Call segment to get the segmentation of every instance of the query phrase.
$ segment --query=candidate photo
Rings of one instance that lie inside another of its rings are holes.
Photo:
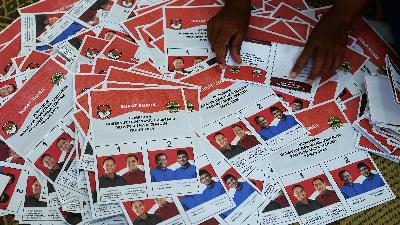
[[[298,123],[294,117],[287,112],[283,105],[279,103],[277,106],[272,106],[256,114],[248,119],[262,139],[265,141],[271,139],[280,134],[298,125]]]
[[[180,200],[181,204],[185,211],[189,210],[220,196],[226,193],[226,192],[223,186],[216,176],[214,171],[212,171],[212,172],[214,176],[213,177],[209,171],[213,170],[209,166],[207,169],[203,168],[199,170],[200,184],[201,182],[203,190],[201,193],[193,195],[187,195],[180,198]]]
[[[115,187],[129,185],[140,185],[146,183],[146,178],[144,169],[143,154],[140,152],[134,152],[136,153],[131,153],[109,156],[97,157],[98,177],[99,187],[102,188]]]
[[[341,201],[325,175],[322,174],[299,182],[293,185],[287,187],[286,190],[292,202],[295,207],[296,211],[300,216],[328,206],[336,203]]]
[[[100,20],[99,13],[102,11],[108,11],[111,9],[113,2],[109,0],[98,0],[94,2],[91,7],[80,16],[79,19],[89,24],[90,25],[94,26],[98,24],[99,24]]]
[[[178,209],[172,199],[161,197],[159,198],[141,200],[137,200],[129,202],[124,203],[125,209],[130,219],[134,225],[153,225],[161,223],[179,215]]]
[[[234,194],[229,196],[233,196],[233,200],[236,205],[237,206],[219,215],[223,218],[227,217],[241,204],[253,193],[256,191],[254,187],[250,185],[247,181],[243,181],[239,180],[241,178],[236,175],[232,174],[228,172],[224,174],[222,178],[228,189],[231,195],[232,193]]]
[[[309,105],[309,101],[297,97],[290,94],[289,94],[275,90],[273,91],[277,94],[276,95],[285,106],[291,108],[292,112],[296,112],[304,109],[308,107]]]
[[[64,162],[57,162],[54,157],[53,155],[45,153],[41,156],[40,161],[43,167],[47,169],[48,170],[42,171],[53,181],[55,181],[61,171],[62,168],[64,164]]]
[[[36,36],[38,37],[45,31],[52,26],[61,18],[62,14],[48,14],[50,15],[42,14],[37,14],[36,16],[35,14],[36,32]]]
[[[177,56],[179,57],[174,57],[172,60],[172,65],[170,67],[169,71],[172,72],[179,72],[187,74],[185,73],[191,73],[188,71],[184,69],[190,67],[190,66],[185,65],[185,61],[183,57],[181,57]]]
[[[293,201],[295,209],[299,216],[300,216],[322,208],[325,207],[319,201],[315,200],[309,198],[309,194],[302,185],[298,184],[296,184],[291,188],[291,192],[296,199],[295,203]]]
[[[285,195],[284,194],[283,190],[281,190],[278,192],[278,196],[271,201],[262,211],[262,213],[265,213],[280,209],[286,208],[289,207],[289,203]]]
[[[125,159],[126,167],[127,171],[126,173],[122,175],[122,177],[126,182],[127,185],[141,184],[146,182],[145,176],[145,172],[139,167],[143,168],[143,164],[142,159],[140,162],[138,157],[141,157],[141,152],[140,155],[139,154],[129,154]]]
[[[207,57],[205,56],[169,56],[168,59],[168,67],[170,72],[180,72],[184,74],[187,74],[191,72],[186,68],[191,68],[191,67],[200,63],[204,61]]]
[[[74,22],[70,25],[64,30],[47,45],[36,46],[36,50],[41,51],[46,51],[52,49],[52,45],[53,46],[61,42],[66,40],[75,35],[84,28],[84,26],[76,22]],[[76,44],[70,43],[75,47]]]
[[[207,137],[211,144],[228,159],[231,159],[240,154],[256,146],[261,143],[257,139],[247,128],[243,123],[244,122],[240,122],[224,128],[216,132],[211,134]]]
[[[3,98],[4,98],[14,93],[17,89],[16,85],[11,83],[9,84],[5,84],[2,86],[0,86],[0,97]]]
[[[70,135],[64,132],[49,145],[45,142],[42,142],[42,145],[48,146],[46,150],[37,158],[35,162],[35,166],[41,171],[49,178],[53,181],[55,181],[59,175],[64,166],[66,170],[71,165],[75,156],[74,151],[74,139]]]
[[[45,207],[47,206],[47,202],[43,201],[40,200],[40,196],[42,191],[42,185],[36,177],[29,177],[28,179],[28,183],[26,193],[24,205],[24,207]],[[33,179],[33,183],[32,181]]]
[[[25,160],[16,152],[11,148],[4,142],[0,140],[0,161],[8,162],[12,163],[19,164],[23,165],[25,162]]]
[[[117,164],[115,158],[110,156],[111,157],[106,157],[102,162],[102,167],[104,174],[98,177],[99,187],[100,188],[105,188],[121,186],[127,185],[127,183],[125,179],[120,175],[116,174],[116,168]]]
[[[342,194],[347,199],[360,195],[378,188],[385,186],[385,184],[381,176],[375,169],[373,165],[370,160],[366,160],[351,164],[333,171],[331,173],[339,187]]]
[[[18,182],[19,173],[20,175],[20,170],[16,170],[12,168],[5,167],[1,167],[0,165],[0,173],[9,177],[8,183],[6,185],[0,196],[0,209],[7,210],[8,207],[11,201],[10,201],[14,192],[16,185],[17,180]]]
[[[158,182],[179,180],[192,179],[197,179],[197,170],[194,161],[193,148],[178,148],[176,149],[172,149],[155,151],[149,152],[150,169],[151,179],[152,182]]]

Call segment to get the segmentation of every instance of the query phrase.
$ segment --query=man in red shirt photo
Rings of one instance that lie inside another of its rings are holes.
[[[236,124],[232,126],[232,130],[234,133],[239,139],[238,143],[236,144],[246,149],[250,149],[255,146],[259,144],[260,144],[254,135],[248,134],[246,132],[241,126]]]
[[[338,197],[335,192],[336,191],[331,190],[328,190],[325,181],[321,178],[316,178],[312,181],[313,187],[314,185],[315,190],[319,192],[319,194],[316,198],[315,200],[316,200],[322,204],[324,206],[328,206],[332,204],[336,203],[340,201]]]
[[[138,165],[139,161],[136,155],[131,154],[126,157],[126,165],[129,171],[122,176],[125,180],[127,184],[127,185],[140,184],[144,183],[146,182],[145,177],[145,172],[139,169]]]
[[[162,197],[160,198],[155,198],[154,200],[157,205],[158,203],[159,208],[153,213],[158,216],[164,221],[173,217],[179,214],[179,212],[175,204],[171,202],[167,201],[167,199]]]

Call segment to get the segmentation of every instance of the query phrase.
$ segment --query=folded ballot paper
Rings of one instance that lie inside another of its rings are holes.
[[[220,0],[170,0],[164,1],[134,0],[44,0],[19,9],[20,17],[0,33],[0,204],[0,215],[13,214],[20,224],[80,224],[84,225],[201,224],[326,224],[392,200],[395,196],[371,157],[370,152],[400,163],[400,81],[399,58],[390,47],[362,18],[354,22],[342,64],[336,71],[315,80],[310,84],[306,80],[312,66],[311,60],[296,79],[290,78],[290,71],[318,20],[330,7],[311,8],[303,1],[282,1],[252,0],[250,23],[241,50],[242,64],[235,63],[228,54],[226,67],[220,71],[207,37],[207,21],[220,11],[224,3]]]

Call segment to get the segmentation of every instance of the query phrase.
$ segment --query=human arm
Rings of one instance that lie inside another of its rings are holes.
[[[348,31],[352,23],[357,19],[368,4],[368,0],[338,0],[328,13],[320,20],[313,30],[302,52],[296,62],[292,70],[291,77],[295,78],[300,72],[310,58],[313,58],[313,65],[307,81],[309,84],[317,76],[322,76],[331,71],[333,71],[341,65],[347,45],[348,35],[347,37]]]
[[[237,63],[241,63],[240,52],[241,45],[247,30],[249,22],[250,14],[251,9],[250,0],[225,0],[225,4],[218,14],[217,14],[208,21],[207,28],[207,32],[209,41],[211,45],[212,51],[216,53],[217,60],[221,70],[225,65],[225,57],[227,52],[227,48],[229,47],[233,60],[237,62]]]

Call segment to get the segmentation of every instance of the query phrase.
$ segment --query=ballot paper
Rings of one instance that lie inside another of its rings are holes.
[[[260,190],[256,187],[254,183],[241,175],[224,160],[217,162],[211,162],[216,172],[219,179],[223,181],[222,185],[226,191],[231,197],[236,205],[237,206],[218,215],[225,220],[228,224],[242,224],[250,216],[253,211],[258,209],[263,203],[265,201],[264,197],[260,194]]]
[[[310,83],[307,79],[314,62],[310,59],[296,78],[290,78],[291,70],[318,22],[333,6],[314,8],[303,0],[279,1],[252,0],[247,32],[243,36],[240,54],[243,63],[235,63],[228,49],[225,68],[219,68],[214,50],[208,40],[207,23],[225,7],[222,0],[43,0],[18,9],[20,17],[0,32],[0,184],[0,216],[12,214],[19,224],[127,225],[144,224],[224,224],[327,224],[391,200],[395,197],[369,153],[400,163],[399,57],[365,19],[357,19],[351,27],[342,61],[338,69],[320,76]]]
[[[20,205],[23,203],[26,184],[26,180],[28,176],[28,172],[27,168],[22,165],[15,164],[7,162],[0,162],[1,172],[1,176],[7,176],[5,180],[8,180],[8,182],[4,182],[5,187],[4,188],[1,195],[0,212],[7,214],[14,214],[18,213],[20,209]]]
[[[297,213],[301,223],[308,224],[313,224],[328,223],[344,217],[350,213],[360,211],[378,204],[383,201],[387,201],[393,199],[394,195],[382,177],[372,160],[367,153],[351,148],[341,148],[337,147],[352,141],[353,132],[351,127],[344,123],[341,127],[335,128],[331,128],[318,135],[290,148],[285,149],[271,156],[271,160],[274,170],[279,176],[281,182],[285,189],[286,196],[290,199],[290,203]],[[290,163],[293,158],[299,161],[304,160],[311,162],[306,165],[296,164]],[[324,199],[322,195],[328,196]]]
[[[186,224],[176,205],[176,201],[173,199],[162,197],[158,197],[160,198],[151,199],[137,200],[129,202],[124,202],[123,204],[124,212],[129,224],[131,225],[136,223],[140,220],[138,208],[143,208],[147,215],[149,217],[158,224]]]
[[[307,76],[311,68],[311,63],[308,63],[304,69],[300,73],[296,79],[291,79],[289,76],[294,65],[295,60],[300,55],[302,48],[282,44],[272,43],[268,45],[258,44],[259,43],[243,42],[241,50],[241,55],[243,62],[240,64],[235,63],[229,53],[227,57],[227,66],[223,73],[223,78],[230,80],[237,80],[246,81],[259,84],[266,84],[269,86],[291,90],[295,92],[303,92],[311,95],[315,90],[318,80],[317,78],[312,84],[306,84]],[[290,64],[291,61],[294,64]]]
[[[185,7],[174,7],[168,6],[163,8],[164,20],[165,42],[165,46],[168,48],[201,48],[208,47],[207,34],[207,21],[216,14],[222,8],[219,6],[211,6],[205,7],[201,6]]]
[[[124,90],[120,89],[105,91],[90,91],[93,145],[97,156],[98,198],[100,202],[109,202],[119,198],[125,200],[154,196],[183,193],[198,193],[198,174],[195,162],[197,153],[194,147],[194,132],[190,124],[184,101],[182,89],[148,89],[140,89]],[[140,164],[144,166],[143,178],[140,182],[128,183],[123,178],[119,177],[120,182],[113,184],[106,180],[102,183],[103,179],[107,179],[103,173],[106,169],[107,163],[120,161],[113,158],[124,159],[131,154],[142,160]],[[184,152],[191,163],[191,170],[181,174],[174,172],[180,170],[177,164],[167,159],[171,157],[175,158],[180,151]],[[109,136],[109,131],[118,135],[119,139]],[[128,98],[119,98],[120,94],[128,94]],[[160,157],[165,158],[161,164]],[[115,193],[123,193],[123,196]],[[154,137],[152,140],[147,137]],[[136,133],[133,137],[131,133]]]
[[[187,216],[188,219],[191,224],[197,224],[206,221],[216,215],[231,209],[236,205],[223,187],[222,182],[218,177],[211,164],[207,156],[205,153],[198,158],[199,173],[202,192],[200,194],[190,195],[178,196],[179,204],[182,208]]]
[[[40,176],[36,176],[33,172],[28,178],[26,182],[26,189],[23,206],[24,206],[22,220],[27,222],[44,221],[57,221],[61,219],[60,215],[58,210],[47,206],[47,199],[43,199],[43,195],[47,195],[46,191],[46,181],[40,179]]]
[[[393,97],[393,91],[389,88],[391,85],[388,77],[382,76],[367,76],[365,77],[367,88],[368,97],[369,101],[368,102],[370,110],[371,116],[371,120],[377,123],[383,123],[393,125],[399,125],[400,122],[396,119],[400,112],[400,106],[396,102]]]

